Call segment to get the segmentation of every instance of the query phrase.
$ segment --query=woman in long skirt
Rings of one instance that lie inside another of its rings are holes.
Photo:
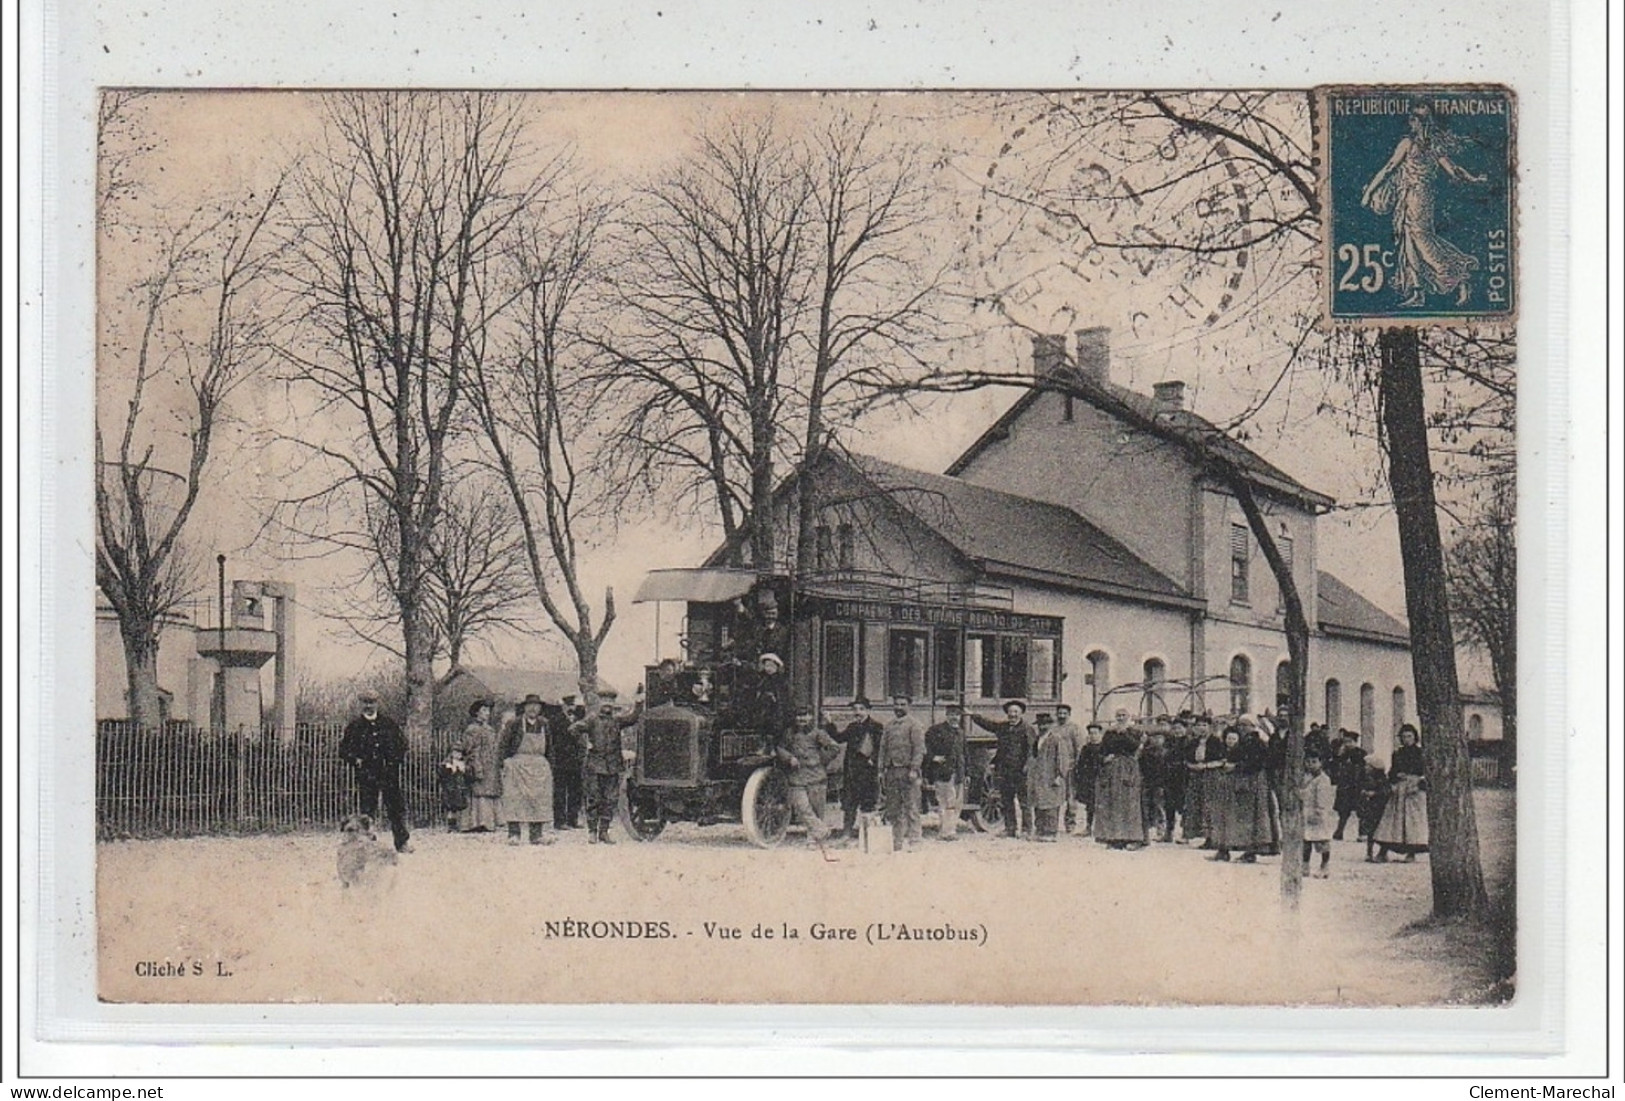
[[[1242,851],[1241,862],[1254,863],[1260,855],[1277,849],[1278,837],[1268,773],[1269,751],[1265,737],[1256,729],[1244,728],[1240,733],[1234,753],[1235,769],[1231,775],[1232,797],[1225,838],[1225,849]]]
[[[522,733],[502,767],[502,790],[500,812],[508,827],[508,843],[519,844],[521,824],[528,826],[528,839],[531,844],[551,844],[554,840],[547,828],[553,821],[553,784],[551,767],[545,755],[547,738],[545,724],[539,729],[530,729],[520,722]]]
[[[1235,798],[1237,760],[1239,756],[1240,732],[1238,728],[1229,725],[1222,734],[1224,751],[1218,766],[1205,773],[1206,783],[1205,801],[1207,834],[1203,847],[1217,850],[1210,860],[1230,861],[1230,841]],[[1209,766],[1213,764],[1210,751]]]
[[[1406,723],[1399,731],[1401,745],[1395,750],[1389,773],[1390,795],[1374,837],[1378,847],[1377,862],[1386,861],[1390,852],[1403,853],[1407,862],[1413,862],[1417,853],[1427,851],[1429,841],[1423,760],[1417,728]]]
[[[1107,732],[1101,744],[1102,760],[1097,787],[1094,835],[1096,840],[1118,849],[1143,846],[1147,839],[1143,814],[1141,774],[1136,756],[1138,741],[1134,733],[1126,729],[1114,729]]]
[[[1219,780],[1225,749],[1224,736],[1215,731],[1207,718],[1198,718],[1193,732],[1187,789],[1187,799],[1183,829],[1185,841],[1203,838],[1203,849],[1217,848],[1213,828],[1214,799],[1213,792]]]
[[[498,808],[501,791],[501,776],[497,758],[496,733],[490,723],[493,704],[487,700],[477,700],[470,706],[470,721],[464,731],[461,744],[470,778],[470,804],[466,812],[465,827],[469,832],[491,832],[499,825]]]

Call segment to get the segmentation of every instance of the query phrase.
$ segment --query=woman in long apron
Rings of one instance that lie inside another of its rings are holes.
[[[509,844],[520,844],[520,824],[528,826],[528,839],[531,844],[551,844],[554,839],[547,827],[553,823],[553,784],[551,767],[546,757],[547,736],[545,725],[538,729],[525,729],[502,766],[500,809],[508,828]]]
[[[1239,734],[1235,756],[1236,768],[1231,775],[1232,799],[1226,834],[1226,848],[1242,851],[1241,862],[1254,863],[1260,855],[1274,850],[1278,844],[1275,816],[1272,812],[1272,796],[1268,773],[1269,749],[1267,738],[1257,728],[1243,728]]]
[[[1139,745],[1135,732],[1128,729],[1114,729],[1107,732],[1102,742],[1102,760],[1097,787],[1094,835],[1096,839],[1112,848],[1141,847],[1147,842],[1142,803],[1142,783],[1137,753]]]
[[[1407,862],[1413,862],[1417,853],[1427,851],[1429,841],[1423,759],[1417,730],[1412,724],[1404,724],[1399,733],[1401,745],[1395,750],[1389,773],[1390,795],[1374,836],[1378,849],[1377,862],[1386,862],[1389,852],[1403,853]]]

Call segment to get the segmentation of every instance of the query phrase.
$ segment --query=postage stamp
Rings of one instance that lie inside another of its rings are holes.
[[[1507,321],[1516,316],[1514,203],[1515,163],[1515,96],[1508,88],[1444,86],[1374,87],[1321,88],[1316,97],[1320,138],[1325,300],[1325,319],[1335,324],[1438,324],[1470,320]]]

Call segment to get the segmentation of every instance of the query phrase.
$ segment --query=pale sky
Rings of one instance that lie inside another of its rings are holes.
[[[993,96],[902,95],[542,93],[535,96],[534,141],[543,148],[571,144],[582,170],[626,187],[659,172],[687,153],[703,120],[731,110],[762,110],[767,99],[784,119],[818,116],[831,97],[864,110],[875,99],[889,132],[944,151],[940,184],[944,248],[958,247],[969,233],[962,220],[978,199],[981,177],[1020,172],[1023,143],[1012,135],[1014,114],[992,115]],[[1166,274],[1068,264],[1065,244],[1030,238],[1020,254],[983,257],[990,268],[1018,260],[1033,276],[1017,304],[1022,324],[1054,333],[1100,324],[1113,329],[1113,380],[1145,392],[1158,380],[1186,380],[1190,407],[1215,421],[1230,418],[1275,378],[1286,352],[1259,335],[1251,312],[1274,309],[1244,282],[1211,327],[1197,321]],[[266,188],[282,167],[320,142],[319,96],[299,92],[161,93],[142,102],[142,124],[154,145],[131,163],[141,196],[138,218],[185,212],[212,191]],[[255,433],[285,415],[290,395],[266,381],[239,392],[192,528],[195,546],[211,561],[218,551],[229,555],[232,578],[273,577],[300,585],[300,663],[335,678],[390,659],[373,653],[322,614],[322,584],[331,580],[331,563],[293,560],[263,535],[260,503],[282,489],[276,454],[254,443]],[[1352,436],[1336,413],[1316,413],[1323,398],[1346,404],[1344,386],[1299,367],[1252,424],[1249,445],[1307,485],[1357,506],[1382,491],[1375,441]],[[620,616],[603,656],[603,675],[625,690],[655,653],[654,608],[629,603],[647,569],[697,564],[715,542],[716,534],[666,510],[624,527],[594,552],[585,581],[596,605],[606,583],[616,589]],[[1014,389],[997,389],[925,403],[918,416],[897,411],[877,413],[851,433],[852,448],[924,470],[940,471],[1020,394]],[[1400,561],[1391,509],[1356,507],[1320,519],[1319,563],[1395,614],[1403,614]],[[952,366],[1007,371],[1028,364],[1031,343],[1024,330],[989,317],[977,338],[956,349]],[[99,264],[103,337],[119,338],[138,253],[105,234]],[[494,654],[476,651],[470,662],[556,667],[564,650],[534,641],[502,643]],[[101,416],[117,415],[129,368],[105,356],[98,369]],[[678,611],[668,607],[663,625],[669,635]],[[1210,296],[1195,313],[1205,316],[1218,301]]]

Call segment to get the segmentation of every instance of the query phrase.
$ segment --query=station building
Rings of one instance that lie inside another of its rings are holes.
[[[814,478],[819,505],[815,567],[798,592],[790,645],[812,674],[803,690],[821,710],[838,709],[860,693],[877,700],[904,691],[931,713],[952,700],[991,713],[1006,696],[1026,697],[1035,712],[1065,701],[1080,715],[1272,711],[1286,694],[1290,666],[1278,586],[1219,467],[1241,470],[1287,558],[1311,626],[1308,718],[1359,731],[1366,750],[1386,760],[1401,724],[1415,718],[1407,626],[1318,565],[1318,519],[1335,503],[1249,450],[1186,407],[1183,383],[1160,383],[1149,396],[1111,382],[1108,331],[1086,328],[1069,356],[1064,336],[1035,337],[1033,371],[1066,373],[1076,394],[1028,390],[941,474],[922,472],[859,454],[833,454],[782,484],[775,499],[776,565],[787,569],[794,556],[797,478]],[[726,565],[733,548],[724,545],[707,565]]]

